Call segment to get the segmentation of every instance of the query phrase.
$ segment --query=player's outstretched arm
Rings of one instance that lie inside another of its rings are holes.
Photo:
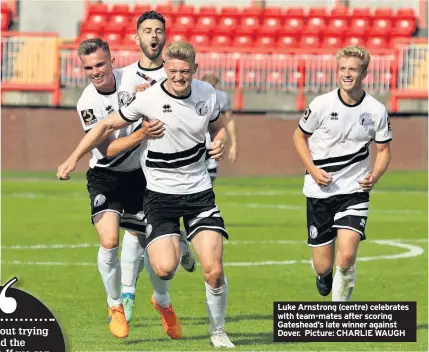
[[[319,186],[325,186],[329,185],[332,181],[332,177],[325,171],[316,167],[313,162],[310,150],[308,145],[308,141],[309,135],[304,134],[299,127],[295,131],[293,137],[294,144],[298,155],[303,163],[307,171],[308,171]]]
[[[163,136],[165,129],[161,121],[157,120],[150,122],[143,120],[142,123],[142,127],[131,134],[114,140],[107,146],[105,154],[107,158],[112,158],[133,148],[148,138],[160,138]]]
[[[224,117],[220,116],[218,119],[210,123],[209,124],[209,131],[212,139],[211,146],[209,153],[210,157],[215,160],[222,160],[224,153],[224,144],[226,140],[227,135],[226,130],[224,123]]]
[[[232,110],[228,110],[223,114],[225,115],[226,127],[230,141],[230,147],[228,153],[228,157],[232,163],[234,163],[236,159],[237,155],[237,143],[236,132],[235,121],[232,114]]]
[[[61,180],[66,180],[70,178],[69,175],[76,167],[77,162],[86,154],[88,153],[109,136],[112,132],[130,124],[123,119],[118,112],[115,112],[106,119],[99,122],[86,134],[77,147],[65,162],[58,167],[57,178]]]
[[[374,186],[380,179],[387,169],[389,165],[391,158],[390,142],[384,143],[376,143],[377,153],[373,171],[369,174],[364,177],[363,179],[358,181],[363,190],[370,191]]]

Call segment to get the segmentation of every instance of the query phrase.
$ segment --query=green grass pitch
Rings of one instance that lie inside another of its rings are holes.
[[[229,298],[227,314],[227,331],[237,350],[306,351],[428,351],[428,227],[427,172],[386,173],[371,196],[370,213],[367,228],[367,240],[360,245],[359,257],[368,259],[357,263],[357,278],[353,301],[417,301],[417,343],[272,343],[272,313],[273,301],[329,301],[330,297],[320,297],[317,293],[313,271],[308,263],[310,251],[306,244],[305,199],[301,192],[303,177],[273,178],[219,178],[215,186],[216,198],[230,234],[230,242],[225,244],[224,264],[229,283]],[[49,307],[59,321],[67,340],[68,351],[137,351],[160,350],[169,351],[212,350],[208,335],[208,322],[205,306],[205,289],[200,267],[192,275],[180,269],[171,285],[172,303],[182,322],[184,337],[178,341],[170,340],[164,333],[159,316],[150,304],[151,288],[145,273],[138,281],[135,320],[131,323],[129,337],[120,341],[109,334],[105,292],[96,265],[98,247],[96,234],[89,221],[89,202],[83,177],[78,175],[68,182],[55,181],[53,173],[2,173],[1,284],[16,275],[19,279],[17,287],[32,294]]]

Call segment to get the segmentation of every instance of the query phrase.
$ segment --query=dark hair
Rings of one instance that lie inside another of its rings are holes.
[[[158,20],[162,23],[164,27],[164,32],[166,28],[166,23],[165,19],[162,14],[159,13],[155,11],[151,10],[151,11],[144,12],[138,19],[137,24],[137,32],[142,22],[146,21],[144,20],[153,19]]]
[[[83,41],[79,44],[78,51],[78,55],[80,56],[85,55],[89,55],[95,52],[100,48],[110,55],[110,51],[108,43],[99,38],[94,38],[92,39],[88,39]]]

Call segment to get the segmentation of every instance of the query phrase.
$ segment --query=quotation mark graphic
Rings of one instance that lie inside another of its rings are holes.
[[[17,307],[17,303],[15,299],[11,297],[6,297],[6,290],[16,282],[18,281],[17,277],[14,277],[14,278],[8,281],[5,285],[0,293],[0,310],[5,313],[8,314],[14,313]]]

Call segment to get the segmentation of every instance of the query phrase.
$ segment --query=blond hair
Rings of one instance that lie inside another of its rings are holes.
[[[190,62],[195,63],[196,51],[195,49],[190,43],[186,42],[172,42],[166,47],[165,52],[164,54],[166,59],[176,59]]]
[[[337,52],[336,57],[337,61],[344,57],[354,57],[359,58],[362,62],[362,71],[365,72],[367,71],[370,61],[371,58],[367,50],[363,47],[356,46],[354,45],[344,47]]]

